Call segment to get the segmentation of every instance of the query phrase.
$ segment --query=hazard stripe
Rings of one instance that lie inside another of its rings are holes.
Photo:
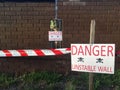
[[[14,57],[19,56],[17,57],[30,56],[49,56],[58,55],[67,54],[71,53],[71,48],[62,48],[58,49],[41,49],[27,50],[22,49],[24,50],[0,50],[0,57]],[[120,57],[120,50],[116,52],[116,56]]]
[[[60,55],[67,54],[71,52],[72,51],[68,48],[60,48],[58,49],[35,49],[31,50],[33,49],[27,50],[22,49],[18,50],[0,50],[0,57],[17,57],[30,56],[47,56]]]
[[[6,56],[5,52],[1,51],[0,52],[0,56],[5,57],[6,57]]]
[[[8,50],[12,55],[13,56],[21,56],[21,54],[16,50]]]
[[[70,51],[72,49],[70,48],[66,48],[67,51]]]
[[[33,51],[35,50],[24,50],[28,56],[37,56],[37,54]]]
[[[48,49],[44,50],[40,50],[45,54],[45,56],[49,55],[53,56],[51,55],[57,55],[55,53]]]
[[[8,51],[10,50],[2,50],[6,55],[7,57],[11,57],[13,55]]]
[[[21,55],[22,56],[28,56],[26,52],[23,50],[17,50]]]
[[[34,50],[37,55],[40,56],[45,56],[45,54],[40,50],[36,50],[38,49]]]
[[[59,50],[51,49],[52,52],[56,54],[54,55],[62,55],[63,53]]]

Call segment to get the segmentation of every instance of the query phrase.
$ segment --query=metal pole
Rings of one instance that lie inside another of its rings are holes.
[[[55,13],[54,11],[55,14],[54,19],[52,25],[53,23],[53,27],[56,22],[56,25],[57,25],[56,21],[57,21],[58,17],[58,0],[55,0],[55,11],[54,9]],[[51,41],[50,44],[51,48],[57,48],[58,44],[58,41]],[[54,26],[51,30],[52,31],[58,31],[57,28],[57,26],[55,28]],[[54,28],[54,29],[53,30],[53,28]]]
[[[94,44],[95,34],[95,20],[91,20],[90,31],[90,43],[91,45]],[[94,89],[93,85],[94,87],[93,83],[93,79],[94,75],[93,73],[89,73],[89,90],[93,90]]]
[[[58,17],[58,0],[55,0],[55,19],[59,18]]]
[[[58,17],[58,0],[55,0],[55,20],[57,21]],[[56,42],[53,44],[55,44],[55,48],[57,48],[58,44],[58,41],[54,41]],[[57,22],[56,23],[57,26]],[[57,29],[57,31],[58,31],[58,30]]]

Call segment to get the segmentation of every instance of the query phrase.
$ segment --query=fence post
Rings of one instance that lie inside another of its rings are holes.
[[[95,36],[95,20],[91,20],[90,31],[90,43],[91,45],[94,44]],[[94,89],[93,80],[94,74],[93,73],[89,73],[89,90],[93,90]]]

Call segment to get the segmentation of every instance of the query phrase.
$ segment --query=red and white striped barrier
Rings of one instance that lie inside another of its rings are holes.
[[[30,56],[47,56],[60,55],[66,54],[70,53],[70,48],[63,48],[59,49],[41,49],[27,50],[0,50],[0,57],[17,57]]]
[[[0,57],[18,57],[31,56],[51,56],[60,55],[67,54],[71,53],[71,49],[69,48],[62,48],[58,49],[35,49],[31,50],[33,49],[29,50],[23,50],[25,49],[19,50],[0,50]],[[120,57],[120,50],[116,52],[116,56]]]

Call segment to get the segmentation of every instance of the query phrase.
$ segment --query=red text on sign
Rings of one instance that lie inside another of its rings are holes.
[[[80,45],[79,47],[75,45],[72,45],[71,48],[71,52],[72,50],[71,54],[74,55],[78,55],[87,56],[85,55],[90,56],[114,56],[114,53],[113,46],[109,45],[105,46],[107,45],[86,45],[84,46]]]

